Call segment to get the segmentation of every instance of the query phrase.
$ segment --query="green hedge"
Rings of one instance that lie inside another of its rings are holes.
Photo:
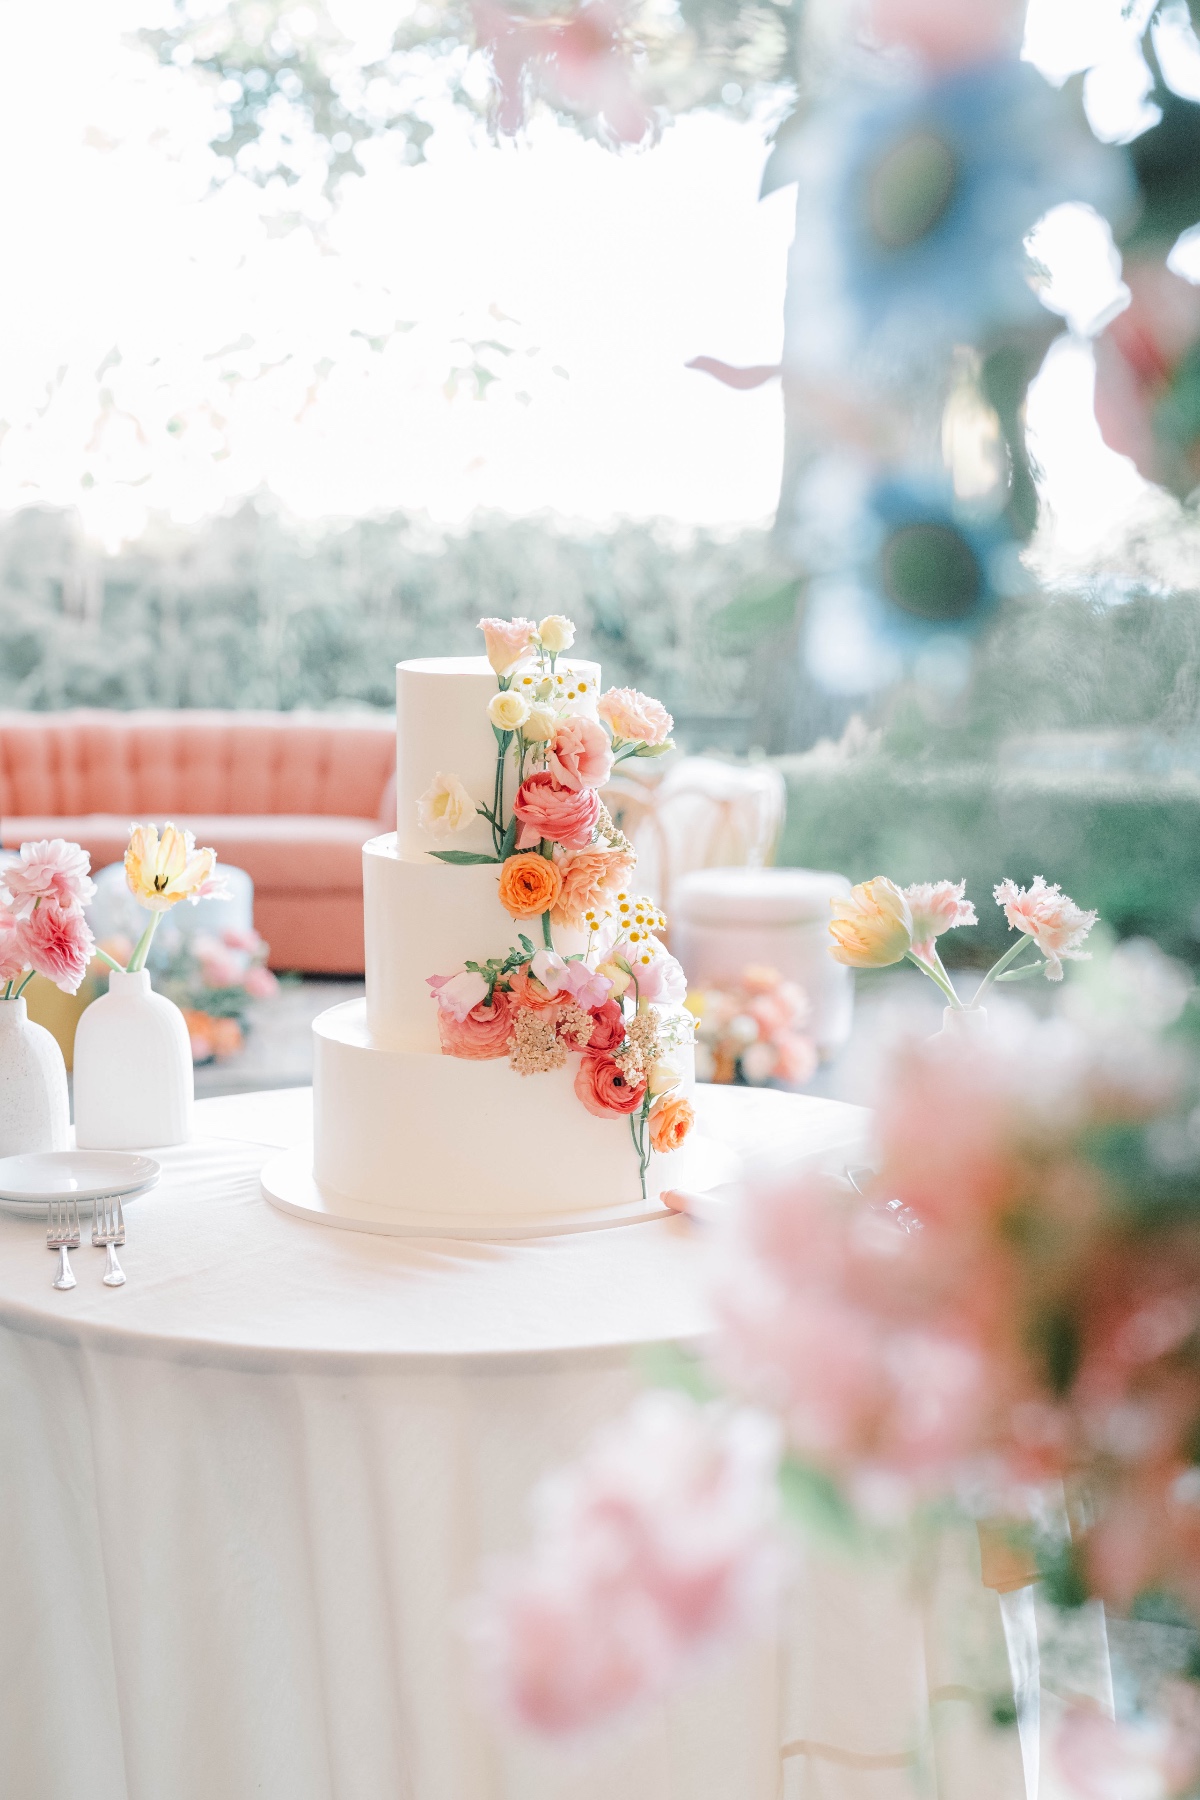
[[[788,809],[780,863],[838,870],[858,881],[883,873],[899,882],[964,877],[980,917],[980,929],[955,934],[947,943],[947,960],[988,962],[1008,940],[1003,916],[989,901],[994,884],[1007,875],[1026,885],[1036,873],[1058,883],[1082,906],[1095,908],[1120,936],[1146,935],[1192,962],[1200,960],[1200,778],[1179,772],[1161,779],[1054,775],[975,764],[934,771],[875,754],[838,762],[810,756],[780,759],[788,784]]]

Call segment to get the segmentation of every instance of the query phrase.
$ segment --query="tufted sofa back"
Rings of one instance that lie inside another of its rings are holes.
[[[122,712],[83,709],[59,713],[0,712],[0,815],[78,817],[98,813],[164,818],[173,814],[340,815],[365,819],[381,819],[395,763],[395,729],[392,720],[312,714],[198,711]]]

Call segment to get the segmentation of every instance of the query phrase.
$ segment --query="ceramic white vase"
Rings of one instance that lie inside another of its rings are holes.
[[[108,992],[85,1009],[77,1028],[74,1056],[75,1143],[82,1148],[137,1150],[188,1142],[193,1130],[194,1082],[190,1043],[183,1015],[175,1004],[152,989],[148,971],[110,972]]]
[[[25,998],[0,1001],[0,1156],[69,1149],[70,1115],[66,1070],[61,1048],[50,1032],[29,1019]]]
[[[935,1036],[970,1040],[987,1034],[987,1009],[979,1007],[945,1007],[943,1014],[942,1030]]]

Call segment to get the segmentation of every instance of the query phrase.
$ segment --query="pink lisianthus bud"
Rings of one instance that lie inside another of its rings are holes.
[[[89,874],[90,858],[78,844],[56,839],[26,842],[20,847],[20,861],[0,871],[0,886],[7,890],[18,916],[27,916],[39,900],[48,900],[63,911],[87,905],[97,891]]]
[[[484,618],[479,621],[478,628],[484,633],[486,657],[499,678],[508,675],[530,648],[536,635],[536,627],[533,622],[522,618],[507,620],[496,618]]]
[[[29,918],[21,921],[18,928],[27,965],[67,993],[74,994],[84,979],[95,948],[93,934],[79,908],[63,909],[48,901],[41,901]]]
[[[571,715],[560,721],[548,753],[547,765],[550,772],[562,787],[577,791],[581,788],[599,788],[607,781],[612,770],[613,758],[608,735],[598,723],[582,715]]]
[[[964,899],[965,880],[955,884],[947,879],[936,883],[916,883],[902,890],[911,912],[912,952],[929,962],[935,953],[935,939],[950,929],[978,924],[973,904]]]
[[[1088,960],[1090,954],[1079,948],[1098,918],[1098,912],[1082,910],[1054,884],[1048,884],[1040,874],[1026,891],[1009,878],[995,886],[995,900],[1003,909],[1010,926],[1032,937],[1046,959],[1046,976],[1051,980],[1063,979],[1062,960]]]
[[[671,1689],[695,1663],[770,1622],[784,1563],[776,1534],[778,1433],[759,1413],[700,1406],[680,1394],[651,1391],[636,1401],[626,1416],[596,1435],[578,1465],[543,1482],[533,1498],[538,1533],[528,1556],[492,1567],[468,1626],[480,1671],[500,1712],[529,1729],[551,1737],[587,1731]]]

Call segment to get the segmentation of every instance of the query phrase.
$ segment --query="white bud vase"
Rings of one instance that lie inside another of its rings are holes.
[[[0,1002],[0,1156],[69,1149],[70,1139],[70,1113],[65,1064],[61,1049],[50,1032],[29,1019],[24,997]]]
[[[110,972],[108,991],[85,1010],[77,1028],[74,1057],[75,1140],[80,1148],[136,1150],[188,1142],[193,1130],[194,1079],[190,1043],[183,1015],[173,1002],[152,990],[149,971]]]
[[[945,1007],[943,1014],[943,1025],[937,1037],[955,1038],[969,1041],[987,1035],[987,1012],[985,1008],[975,1007]]]

